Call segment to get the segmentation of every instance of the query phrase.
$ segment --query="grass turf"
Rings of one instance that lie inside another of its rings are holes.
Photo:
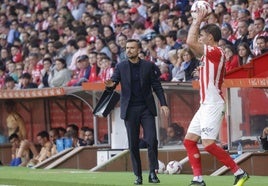
[[[133,173],[129,172],[90,172],[86,170],[55,169],[50,170],[38,169],[34,169],[19,167],[0,167],[0,185],[33,186],[81,186],[85,185],[92,186],[124,186],[133,185],[134,177]],[[171,175],[159,174],[158,176],[161,181],[162,182],[156,185],[170,186],[187,186],[192,178],[192,175],[185,175],[181,174],[177,175]],[[229,186],[233,185],[234,177],[232,176],[204,176],[207,186]],[[251,176],[251,178],[246,182],[244,186],[268,186],[268,177],[262,176]],[[143,185],[155,185],[148,183],[148,172],[144,172],[143,175],[144,182]]]

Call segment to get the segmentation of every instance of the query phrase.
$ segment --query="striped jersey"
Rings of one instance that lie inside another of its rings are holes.
[[[215,103],[223,103],[224,99],[222,95],[221,88],[223,81],[225,69],[224,66],[225,57],[223,52],[221,48],[220,47],[204,45],[204,54],[201,59],[200,68],[200,75],[199,79],[200,89],[200,103],[208,104]]]

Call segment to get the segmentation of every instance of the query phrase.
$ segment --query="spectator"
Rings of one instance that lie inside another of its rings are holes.
[[[266,36],[266,37],[268,36],[268,32],[264,30],[265,26],[265,20],[261,17],[254,19],[254,26],[256,34],[253,40],[253,51],[252,53],[256,56],[260,54],[260,51],[258,47],[260,47],[257,44],[257,38],[260,36]]]
[[[223,23],[221,26],[221,30],[222,38],[225,38],[226,39],[234,44],[237,38],[235,37],[233,29],[229,23]]]
[[[106,45],[105,41],[103,41],[105,40],[101,38],[97,38],[95,42],[95,51],[98,53],[105,53],[111,60],[112,56],[111,51],[109,49]]]
[[[172,77],[171,81],[174,82],[180,82],[185,81],[185,72],[182,65],[183,60],[181,51],[183,50],[181,49],[180,49],[176,51],[172,50],[169,53],[169,54],[174,52],[173,56],[174,55],[176,56],[175,60],[171,60],[172,65],[173,63],[172,73]]]
[[[87,82],[89,78],[90,74],[91,67],[89,63],[89,57],[86,55],[82,55],[77,58],[77,63],[78,73],[75,78],[68,82],[68,86],[81,86],[83,82]]]
[[[191,49],[187,48],[183,48],[185,49],[182,49],[181,53],[183,61],[183,63],[181,64],[183,71],[184,69],[185,75],[184,81],[189,81],[193,80],[194,76],[194,72],[199,65],[199,61],[196,59],[194,54]]]
[[[57,127],[56,129],[58,130],[59,134],[59,138],[63,138],[65,136],[66,130],[65,128],[61,127]]]
[[[248,26],[249,24],[245,21],[239,21],[238,24],[238,30],[239,38],[236,40],[234,45],[235,45],[236,48],[240,43],[244,42],[248,43],[249,46],[251,44],[251,40],[252,39],[248,38]]]
[[[177,31],[173,31],[173,29],[171,32],[170,30],[166,36],[166,42],[167,44],[170,48],[170,50],[175,49],[181,49],[182,47],[182,45],[181,44],[177,42]]]
[[[0,89],[4,89],[5,85],[5,79],[7,75],[5,71],[6,71],[5,65],[0,65]]]
[[[98,77],[97,76],[99,72],[99,69],[97,65],[97,53],[95,52],[90,52],[89,55],[89,63],[91,68],[90,69],[90,75],[88,81],[90,82],[94,82],[98,80]]]
[[[38,88],[42,88],[49,87],[49,78],[51,78],[52,74],[52,60],[49,58],[44,58],[43,60],[43,64],[44,68],[41,71],[41,82],[38,87]]]
[[[41,145],[41,149],[38,155],[34,156],[29,162],[27,165],[29,167],[30,167],[34,166],[48,158],[52,155],[51,152],[53,146],[51,142],[49,140],[49,135],[47,131],[42,131],[37,134],[37,140],[39,145]]]
[[[20,89],[28,89],[37,88],[37,84],[32,82],[32,78],[31,74],[30,74],[26,72],[27,73],[23,73],[20,77],[21,81],[21,85]]]
[[[110,58],[108,56],[104,55],[101,60],[101,62],[100,71],[98,75],[98,79],[103,82],[106,80],[110,79],[113,73],[113,69],[114,70],[111,66],[111,62],[112,63]]]
[[[18,84],[15,83],[15,81],[11,76],[7,76],[5,79],[5,89],[8,90],[18,90],[19,88]]]
[[[154,40],[155,40],[155,44],[156,46],[154,50],[154,47],[151,45],[149,45],[150,54],[156,59],[155,65],[159,66],[166,63],[167,64],[171,63],[168,60],[168,52],[170,49],[170,47],[166,44],[166,40],[164,36],[162,35],[157,35]]]
[[[185,132],[184,133],[184,128],[178,124],[177,123],[173,123],[169,125],[167,129],[167,136],[166,145],[169,145],[182,144],[182,142],[184,138]]]
[[[228,72],[233,69],[239,66],[239,59],[237,53],[235,49],[232,45],[226,45],[226,48],[225,46],[224,51],[226,59],[225,64],[225,68],[226,72]]]
[[[126,52],[125,53],[126,47],[127,36],[123,34],[119,34],[117,38],[117,42],[115,42],[119,45],[120,49],[120,51],[119,58],[120,56],[120,61],[123,61],[127,59]]]
[[[166,81],[164,82],[170,81],[170,77],[169,68],[167,64],[163,64],[159,66],[159,67],[161,74],[159,78],[160,78],[160,81]]]
[[[52,75],[50,81],[49,79],[49,83],[50,87],[62,87],[67,86],[67,84],[71,79],[71,75],[70,71],[66,68],[66,62],[63,58],[59,58],[55,60],[55,68],[52,72]]]
[[[15,133],[14,133],[9,136],[9,142],[11,143],[12,147],[12,160],[10,164],[12,166],[26,166],[30,160],[30,154],[31,152],[34,157],[38,155],[37,149],[36,149],[34,144],[25,139],[20,139],[18,135]]]
[[[257,56],[268,52],[268,36],[260,36],[256,39],[257,49],[255,51],[255,55]]]
[[[67,68],[71,70],[76,70],[77,66],[76,68],[76,63],[77,57],[83,55],[87,55],[87,44],[86,37],[84,36],[78,36],[76,40],[78,46],[78,50],[73,54],[72,61],[69,67]]]
[[[237,50],[238,48],[239,64],[240,66],[248,63],[251,62],[251,61],[253,57],[253,56],[250,49],[248,44],[244,42],[243,42],[239,44]]]
[[[268,149],[268,127],[265,127],[263,130],[262,135],[260,137],[261,142],[263,149],[267,151]]]
[[[144,25],[145,23],[145,18],[142,16],[140,14],[137,9],[138,8],[132,7],[134,8],[129,9],[130,19],[130,23],[132,24],[136,23],[140,23]]]

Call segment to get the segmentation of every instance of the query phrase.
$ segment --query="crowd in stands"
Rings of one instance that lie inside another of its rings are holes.
[[[40,150],[38,150],[37,146],[32,142],[20,136],[18,132],[12,133],[9,137],[9,141],[12,145],[12,160],[10,164],[12,166],[23,166],[32,167],[42,162],[48,158],[68,148],[73,148],[81,146],[90,146],[94,145],[94,129],[87,127],[83,127],[79,130],[78,126],[75,124],[68,124],[66,129],[61,127],[57,128],[52,128],[48,131],[42,131],[37,134],[36,138],[39,146],[40,146]]]
[[[142,42],[142,50],[139,56],[156,64],[159,68],[161,81],[187,82],[196,78],[196,70],[200,64],[193,51],[188,48],[185,42],[187,37],[189,26],[193,20],[190,11],[193,0],[74,0],[13,0],[7,1],[1,0],[0,15],[0,88],[9,90],[18,89],[75,86],[79,86],[84,82],[101,82],[110,78],[116,64],[126,59],[125,48],[127,38],[138,39]],[[268,51],[267,31],[268,5],[268,0],[257,0],[253,1],[243,0],[207,0],[213,8],[213,12],[203,24],[216,24],[221,28],[222,36],[219,46],[223,48],[226,55],[226,72],[251,61],[255,57]]]

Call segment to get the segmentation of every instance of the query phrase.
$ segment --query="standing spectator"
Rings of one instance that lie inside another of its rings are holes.
[[[66,84],[70,81],[71,77],[71,74],[69,70],[68,70],[66,66],[66,62],[63,58],[59,58],[55,60],[55,68],[52,72],[52,75],[50,81],[49,79],[49,83],[50,87],[63,87],[68,85]]]
[[[249,175],[237,165],[227,152],[215,144],[215,142],[218,136],[225,110],[225,105],[221,90],[221,86],[223,82],[224,72],[224,54],[221,48],[218,47],[218,42],[221,37],[221,31],[219,27],[213,24],[209,24],[204,26],[199,30],[201,24],[204,20],[206,16],[206,12],[202,11],[197,11],[197,17],[193,22],[190,28],[187,40],[188,45],[198,56],[202,56],[201,66],[199,68],[200,76],[199,80],[200,88],[200,106],[192,120],[188,128],[188,130],[184,140],[184,145],[187,151],[187,155],[193,171],[193,179],[189,185],[195,185],[206,186],[202,176],[201,155],[197,145],[197,142],[201,139],[205,150],[215,157],[226,166],[230,168],[235,177],[235,181],[233,185],[238,186],[242,186],[246,182],[249,177]]]
[[[74,55],[78,49],[78,46],[75,40],[72,39],[68,41],[67,44],[64,54],[64,60],[65,58],[67,65],[68,70],[72,62],[72,59]]]
[[[121,83],[121,118],[125,120],[125,125],[127,130],[129,146],[131,157],[134,173],[137,177],[133,184],[140,185],[143,183],[141,162],[139,151],[139,142],[140,124],[143,128],[144,138],[143,138],[148,146],[148,153],[150,165],[149,176],[149,183],[159,183],[160,181],[156,175],[154,170],[158,169],[157,146],[156,128],[155,124],[156,108],[152,94],[152,88],[160,101],[161,109],[167,117],[169,112],[162,87],[155,72],[156,66],[152,63],[138,59],[138,55],[141,49],[141,45],[139,41],[135,40],[127,40],[126,51],[129,60],[118,64],[115,68],[114,74],[110,80],[106,80],[105,83],[106,87],[114,89],[119,82]],[[130,85],[129,81],[132,82]]]

